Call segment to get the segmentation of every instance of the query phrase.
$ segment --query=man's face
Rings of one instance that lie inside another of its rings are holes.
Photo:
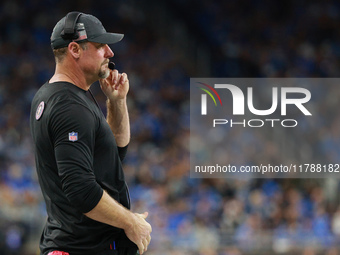
[[[96,81],[96,80],[106,78],[109,76],[110,71],[108,67],[109,59],[110,58],[114,55],[112,51],[108,45],[106,44],[96,43],[92,42],[88,42],[85,46],[83,50],[83,55],[82,60],[84,64],[83,67],[86,74]]]

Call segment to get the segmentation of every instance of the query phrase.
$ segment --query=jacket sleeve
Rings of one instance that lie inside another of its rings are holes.
[[[59,176],[62,184],[62,189],[70,204],[79,210],[84,213],[91,211],[97,205],[103,194],[103,190],[97,182],[93,170],[93,159],[96,129],[96,116],[84,106],[77,104],[65,104],[58,107],[58,111],[54,113],[50,123],[51,136],[54,143],[55,153]]]

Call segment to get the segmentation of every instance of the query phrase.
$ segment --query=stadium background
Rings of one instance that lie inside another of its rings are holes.
[[[272,1],[268,0],[258,1],[233,0],[227,1],[178,0],[158,1],[117,0],[111,1],[3,0],[0,5],[0,253],[4,255],[14,254],[27,255],[37,254],[37,245],[46,214],[36,177],[29,125],[30,102],[35,92],[54,72],[54,61],[48,38],[56,22],[69,11],[78,10],[98,16],[108,31],[125,33],[124,41],[112,47],[117,68],[129,74],[130,81],[129,104],[132,138],[128,155],[124,163],[127,180],[130,186],[134,211],[150,211],[149,220],[153,227],[152,241],[147,254],[179,255],[183,254],[230,255],[284,254],[289,255],[339,254],[340,232],[339,181],[335,179],[267,179],[238,180],[218,179],[189,179],[189,77],[340,77],[340,4],[336,1]],[[230,145],[236,155],[248,158],[248,146],[235,146],[241,144],[262,144],[258,154],[265,159],[279,162],[284,155],[299,162],[306,152],[318,160],[340,162],[340,119],[338,108],[330,112],[322,112],[322,121],[326,124],[315,137],[302,128],[294,129],[297,152],[279,156],[275,148],[275,141],[265,137],[251,139],[240,130],[236,136],[230,138]],[[311,93],[325,98],[321,103],[337,105],[340,90],[328,91],[324,88]],[[104,108],[105,98],[96,84],[92,88],[100,105]]]

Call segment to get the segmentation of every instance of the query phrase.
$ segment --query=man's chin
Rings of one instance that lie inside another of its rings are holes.
[[[105,69],[105,71],[100,71],[98,75],[100,79],[106,79],[110,74],[110,70],[109,69]]]

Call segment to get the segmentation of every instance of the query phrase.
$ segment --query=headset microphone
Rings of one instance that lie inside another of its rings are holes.
[[[114,70],[115,68],[115,63],[113,62],[109,62],[108,67],[109,69]]]

